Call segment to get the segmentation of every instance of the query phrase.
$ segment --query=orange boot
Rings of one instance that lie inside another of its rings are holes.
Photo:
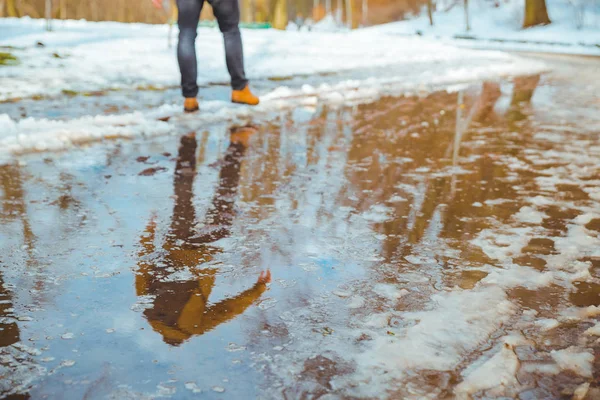
[[[245,104],[255,106],[259,104],[259,98],[252,93],[248,85],[244,89],[240,90],[232,90],[232,103]]]
[[[189,113],[191,113],[199,110],[199,106],[198,102],[196,98],[185,98],[184,105],[184,112]]]

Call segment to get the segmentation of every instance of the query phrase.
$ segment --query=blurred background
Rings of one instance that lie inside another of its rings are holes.
[[[354,28],[412,19],[419,17],[434,26],[436,16],[451,13],[460,14],[467,31],[470,27],[468,19],[483,21],[481,14],[500,15],[517,29],[549,24],[557,18],[568,23],[571,28],[599,27],[600,23],[600,0],[240,0],[243,26],[252,28],[303,29],[309,30],[319,22],[321,27],[341,28]],[[99,21],[138,22],[156,24],[175,23],[177,18],[176,0],[164,0],[162,9],[155,8],[149,0],[0,0],[0,17],[21,17]],[[202,23],[210,25],[214,18],[208,1],[201,17]],[[552,9],[554,15],[548,16],[547,7]],[[438,21],[438,25],[443,24],[448,25],[448,21]]]
[[[244,22],[269,23],[277,23],[279,18],[286,21],[307,20],[319,21],[329,13],[340,16],[347,24],[350,20],[355,27],[362,23],[366,23],[367,12],[369,24],[376,24],[403,19],[407,15],[417,15],[427,0],[285,0],[241,0],[242,18]],[[52,17],[58,19],[84,19],[92,21],[104,21],[165,23],[175,11],[175,0],[164,1],[164,10],[156,10],[148,0],[0,0],[0,17],[16,17],[29,16],[33,18],[45,18],[47,6],[51,8]],[[211,7],[207,4],[202,16],[204,20],[212,20]]]
[[[341,22],[355,28],[362,25],[372,25],[401,20],[421,14],[427,7],[447,9],[459,4],[463,4],[464,0],[438,2],[425,0],[240,0],[243,21],[249,23],[270,23],[280,28],[287,26],[288,21],[302,24],[307,21],[312,22],[321,21],[328,13]],[[92,21],[104,21],[164,23],[176,13],[175,0],[166,0],[162,11],[153,7],[150,0],[0,0],[0,17],[20,17],[45,18],[48,11],[55,19],[84,19]],[[202,16],[203,21],[213,19],[211,7],[207,4]]]

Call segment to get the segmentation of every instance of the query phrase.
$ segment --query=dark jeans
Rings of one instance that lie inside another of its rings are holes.
[[[196,97],[198,93],[197,78],[198,68],[195,47],[195,42],[200,14],[204,4],[204,0],[177,0],[178,11],[178,22],[179,28],[178,59],[181,75],[181,82],[183,97]],[[240,13],[238,0],[208,0],[211,5],[224,39],[227,66],[231,79],[231,85],[234,90],[242,90],[248,82],[245,76],[243,57],[243,49],[239,27]]]

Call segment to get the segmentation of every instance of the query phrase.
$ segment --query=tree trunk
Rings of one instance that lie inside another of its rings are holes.
[[[548,14],[545,0],[525,0],[525,10],[524,17],[523,28],[526,28],[539,25],[546,25],[551,23]]]
[[[514,106],[524,102],[527,103],[531,102],[533,96],[535,91],[539,84],[541,77],[540,75],[534,75],[523,77],[515,78],[514,83],[513,95],[511,101],[511,105]]]
[[[470,31],[469,12],[468,4],[468,0],[464,0],[464,7],[465,19],[466,31]]]
[[[427,0],[427,7],[428,17],[430,22],[430,26],[432,26],[434,25],[433,18],[433,1],[431,0]]]
[[[356,28],[355,27],[353,15],[354,4],[354,0],[345,0],[346,4],[346,17],[347,27],[350,29]]]
[[[7,3],[7,15],[10,17],[18,17],[18,16],[15,5],[15,0],[8,0]]]
[[[368,0],[362,0],[362,24],[363,26],[367,26],[368,24]]]
[[[288,20],[287,15],[287,0],[276,0],[273,15],[272,24],[275,29],[286,30]]]
[[[52,19],[52,0],[45,0],[45,9],[46,29],[47,31],[51,31],[52,29],[51,23]]]
[[[118,6],[118,14],[117,21],[120,22],[125,22],[126,16],[126,11],[125,6],[126,8],[126,3],[124,0],[120,0]]]
[[[67,0],[60,0],[60,13],[59,18],[65,20],[67,19]]]
[[[244,22],[252,22],[252,4],[251,0],[241,0],[241,20]]]
[[[98,21],[99,19],[99,11],[98,7],[97,0],[90,0],[91,2],[90,7],[91,5],[91,20],[94,21]]]

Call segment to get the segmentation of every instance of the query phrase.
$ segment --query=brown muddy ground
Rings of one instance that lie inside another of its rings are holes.
[[[0,398],[44,399],[211,398],[237,399],[440,398],[600,398],[600,329],[592,330],[600,314],[600,85],[596,60],[554,59],[554,73],[466,85],[457,90],[385,98],[355,107],[323,105],[283,112],[246,129],[220,125],[151,140],[109,141],[64,153],[33,154],[0,167]]]

